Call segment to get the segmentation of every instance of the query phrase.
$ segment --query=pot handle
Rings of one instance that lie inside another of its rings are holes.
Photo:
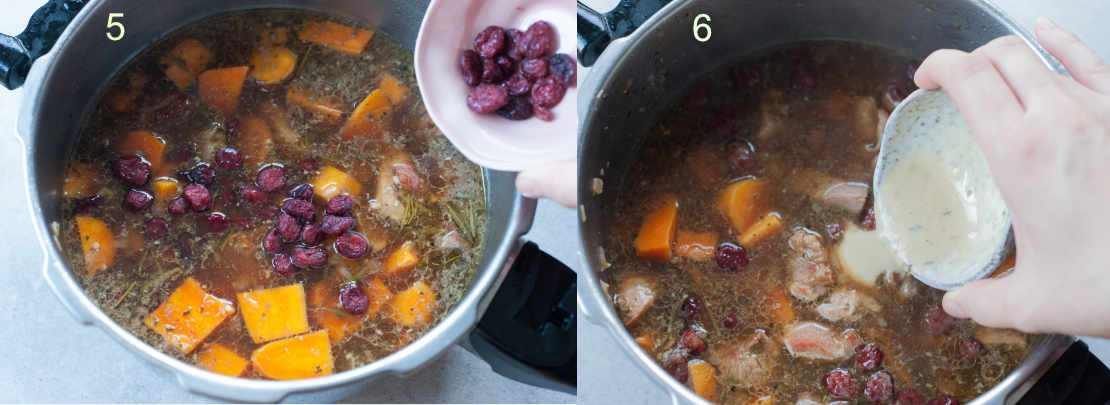
[[[539,249],[535,243],[528,242],[522,248],[481,320],[467,338],[470,348],[487,362],[496,373],[520,382],[544,388],[575,394],[577,378],[577,356],[576,275],[572,270]]]
[[[31,17],[27,26],[21,34],[14,37],[0,33],[0,81],[7,89],[12,90],[21,86],[24,82],[32,64],[36,59],[50,50],[70,22],[88,2],[88,0],[49,0],[46,4],[37,9]]]
[[[656,12],[672,0],[620,0],[619,4],[611,11],[607,13],[601,13],[578,1],[577,5],[578,59],[585,67],[591,66],[612,40],[626,36],[631,33]]]
[[[1110,402],[1110,371],[1096,356],[1089,351],[1087,345],[1081,341],[1075,341],[1054,364],[1031,388],[1016,404],[1021,405],[1041,404],[1045,405],[1068,404],[1106,404]]]

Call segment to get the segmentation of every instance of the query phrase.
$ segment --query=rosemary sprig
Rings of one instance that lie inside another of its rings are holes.
[[[340,318],[342,319],[351,317],[352,316],[345,311],[341,309],[332,307],[320,307],[323,309],[336,315]]]
[[[117,308],[122,302],[129,294],[135,286],[136,282],[134,282],[134,281],[130,283],[128,287],[112,306],[113,309]]]

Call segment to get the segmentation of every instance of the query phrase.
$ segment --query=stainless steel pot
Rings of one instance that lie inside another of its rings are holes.
[[[582,224],[579,231],[586,264],[580,273],[579,304],[587,319],[605,325],[627,354],[633,357],[655,382],[670,393],[675,403],[707,403],[672,377],[636,344],[623,326],[601,284],[599,272],[603,271],[600,253],[615,196],[621,188],[638,146],[659,113],[678,99],[699,76],[741,56],[780,44],[813,39],[837,39],[880,45],[920,60],[937,48],[973,49],[996,37],[1011,34],[1018,35],[1034,46],[1049,65],[1061,71],[1033,41],[1031,36],[988,2],[969,0],[814,0],[780,1],[739,0],[735,1],[693,0],[674,2],[654,0],[638,3],[623,0],[616,10],[603,16],[579,3],[580,60],[589,63],[600,49],[604,49],[581,86],[579,104],[580,135],[578,191]],[[1022,364],[1001,382],[971,403],[976,404],[1014,404],[1074,341],[1073,337],[1052,335],[1040,340]],[[708,42],[695,40],[694,20],[698,14],[707,14],[712,32]],[[595,177],[603,180],[604,192],[597,196],[590,190]],[[642,6],[656,7],[645,11]]]
[[[370,364],[355,369],[320,378],[291,381],[267,381],[232,378],[204,371],[152,348],[112,321],[82,290],[63,261],[55,233],[59,219],[60,187],[67,153],[79,134],[83,118],[103,86],[129,60],[161,37],[186,24],[211,15],[238,10],[275,7],[303,9],[347,17],[366,24],[412,49],[428,1],[344,0],[196,0],[153,3],[145,0],[100,0],[84,6],[84,0],[53,0],[32,19],[31,28],[18,38],[0,36],[0,77],[9,88],[18,86],[34,58],[42,55],[30,73],[25,90],[28,99],[22,105],[17,134],[26,150],[26,189],[35,230],[45,253],[44,276],[56,295],[81,324],[95,325],[146,360],[173,373],[186,390],[227,399],[255,402],[278,401],[292,393],[326,390],[387,375],[408,375],[460,341],[490,361],[495,370],[539,386],[574,392],[573,377],[570,383],[555,380],[533,365],[514,361],[514,357],[501,352],[500,342],[489,342],[483,334],[470,334],[490,304],[523,245],[521,237],[531,226],[537,202],[515,193],[513,173],[484,170],[488,218],[485,228],[486,244],[470,291],[447,317],[424,336],[399,351]],[[123,13],[122,22],[126,30],[122,40],[107,40],[105,28],[109,13]],[[52,37],[60,33],[57,45],[49,53]],[[27,51],[24,58],[8,58],[23,51]],[[572,329],[575,314],[569,314]]]

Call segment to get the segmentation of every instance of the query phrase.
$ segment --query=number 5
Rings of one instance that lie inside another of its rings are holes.
[[[125,13],[109,13],[108,17],[107,30],[108,30],[106,34],[107,38],[112,41],[117,41],[123,38],[125,33],[125,29],[124,25],[120,22],[114,21],[114,18],[123,18]],[[112,28],[118,28],[118,35],[113,35],[112,31],[111,33]]]
[[[710,38],[712,34],[711,28],[708,24],[711,20],[710,16],[703,13],[696,16],[694,20],[693,29],[694,38],[700,42],[707,42]],[[704,19],[705,22],[700,22]]]

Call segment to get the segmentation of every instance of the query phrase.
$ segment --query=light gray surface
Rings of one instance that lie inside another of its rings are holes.
[[[648,375],[625,354],[614,342],[609,332],[601,326],[592,324],[583,318],[579,325],[579,403],[584,405],[601,404],[660,404],[670,402],[669,396],[649,379]],[[998,5],[1023,26],[1031,29],[1035,18],[1040,15],[1048,16],[1063,26],[1075,32],[1104,58],[1110,58],[1110,29],[1105,25],[1110,13],[1110,2],[1103,0],[1064,0],[1058,1],[998,0],[993,2]],[[1110,364],[1110,340],[1084,338],[1091,348],[1105,363]],[[586,4],[600,11],[609,10],[617,4],[617,0],[581,0]]]
[[[0,189],[7,193],[0,203],[0,218],[8,231],[0,252],[4,270],[0,278],[0,359],[0,402],[208,402],[213,400],[182,391],[169,374],[137,358],[98,329],[78,325],[50,291],[41,276],[42,252],[32,235],[25,195],[22,147],[14,136],[18,108],[22,100],[22,91],[0,90]],[[481,359],[456,346],[409,378],[386,378],[367,384],[352,386],[336,395],[307,395],[290,398],[296,402],[326,402],[337,400],[345,402],[496,403],[572,403],[574,396],[521,384],[495,374]],[[574,211],[541,201],[533,231],[527,237],[573,268],[577,267],[573,238]],[[0,32],[11,34],[21,32],[30,14],[46,0],[4,1],[5,10],[0,17]]]

